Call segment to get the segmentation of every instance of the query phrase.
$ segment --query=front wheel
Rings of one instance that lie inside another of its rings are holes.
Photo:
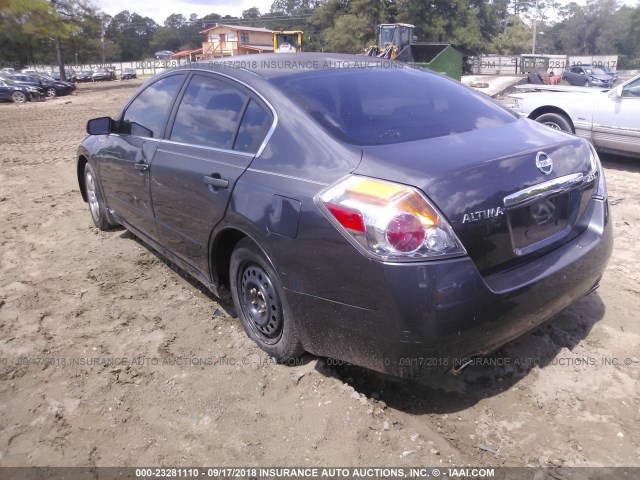
[[[590,81],[585,81],[584,87],[585,85],[585,87],[589,87],[591,86],[589,82]]]
[[[260,249],[248,238],[239,242],[232,254],[230,264],[230,274],[231,292],[235,308],[247,335],[258,344],[261,349],[278,361],[284,361],[302,356],[304,350],[298,336],[296,325],[286,302],[284,290],[277,275]]]
[[[535,119],[536,121],[545,125],[553,129],[563,131],[569,133],[573,133],[569,120],[564,116],[560,114],[554,113],[547,113],[540,116]]]
[[[24,103],[27,101],[27,97],[24,93],[19,91],[16,91],[12,93],[11,97],[14,103]]]
[[[57,92],[56,92],[55,88],[51,87],[46,90],[46,93],[49,98],[53,98],[57,96]]]
[[[107,211],[94,169],[89,163],[86,163],[84,170],[84,183],[88,205],[94,225],[101,230],[107,230],[118,225],[113,221],[112,221]]]

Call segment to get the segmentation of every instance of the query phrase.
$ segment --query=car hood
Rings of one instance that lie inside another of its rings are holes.
[[[527,119],[521,119],[505,125],[407,143],[364,147],[362,161],[354,173],[411,185],[421,189],[435,204],[448,220],[469,254],[476,262],[481,271],[487,271],[517,259],[512,246],[506,211],[500,212],[498,208],[505,210],[505,197],[535,185],[568,175],[580,173],[586,176],[591,170],[589,145],[582,139],[559,132]],[[554,162],[552,173],[546,175],[535,165],[538,152],[545,152]]]

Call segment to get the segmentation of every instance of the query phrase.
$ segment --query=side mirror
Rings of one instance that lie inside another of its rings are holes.
[[[621,100],[623,96],[623,88],[621,84],[620,86],[616,87],[614,97],[617,100]]]
[[[111,133],[112,129],[113,121],[110,117],[100,117],[88,121],[86,129],[87,133],[91,135],[105,135]]]

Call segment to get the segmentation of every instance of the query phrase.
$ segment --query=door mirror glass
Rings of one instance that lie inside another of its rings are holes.
[[[105,135],[110,133],[112,129],[112,125],[113,121],[110,117],[100,117],[88,121],[86,130],[88,134],[93,135]]]

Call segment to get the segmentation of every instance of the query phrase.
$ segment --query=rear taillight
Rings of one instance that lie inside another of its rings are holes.
[[[598,181],[593,197],[600,200],[606,200],[608,196],[607,188],[602,165],[598,155],[594,147],[589,143],[590,153],[591,170],[590,175],[597,176]]]
[[[329,187],[318,195],[316,202],[336,227],[346,234],[347,238],[363,252],[383,260],[401,261],[433,259],[466,254],[466,253],[446,220],[422,193],[413,187],[361,176],[350,176]]]

